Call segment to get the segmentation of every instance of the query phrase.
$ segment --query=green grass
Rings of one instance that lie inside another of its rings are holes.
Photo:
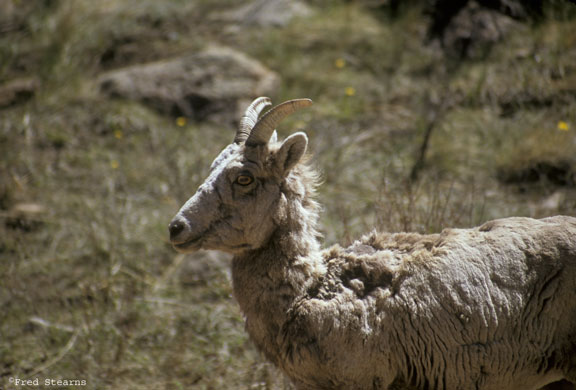
[[[183,127],[139,104],[106,99],[97,92],[96,78],[107,69],[183,54],[211,43],[232,46],[257,58],[282,76],[282,83],[273,100],[310,96],[317,104],[285,122],[278,131],[282,137],[299,128],[308,132],[315,165],[324,173],[319,196],[325,207],[320,223],[327,243],[349,243],[369,230],[437,232],[443,228],[473,226],[493,218],[513,215],[540,216],[576,213],[575,186],[559,186],[545,180],[532,185],[504,185],[499,179],[503,172],[518,172],[536,162],[565,163],[576,173],[576,25],[569,12],[556,9],[556,17],[534,26],[522,26],[493,48],[487,58],[453,66],[423,42],[426,19],[415,5],[393,20],[357,2],[314,0],[315,13],[281,28],[248,27],[236,32],[223,28],[216,14],[230,7],[231,1],[114,1],[77,3],[65,0],[22,8],[25,29],[0,35],[0,81],[35,77],[41,85],[32,101],[1,111],[0,130],[0,300],[4,319],[0,324],[0,388],[10,388],[10,378],[86,379],[88,389],[290,389],[289,383],[254,350],[243,329],[243,319],[232,297],[226,258],[214,253],[180,256],[168,244],[166,226],[172,216],[202,181],[214,156],[233,139],[233,129],[212,124],[187,122]],[[411,183],[409,179],[429,118],[440,109],[419,181]]]

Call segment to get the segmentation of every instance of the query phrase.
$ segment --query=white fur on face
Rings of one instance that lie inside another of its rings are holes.
[[[277,207],[280,197],[280,188],[277,180],[267,175],[263,168],[264,163],[246,158],[242,145],[232,144],[222,151],[212,164],[210,174],[195,194],[182,207],[174,219],[182,222],[185,227],[181,234],[171,240],[178,251],[190,252],[200,249],[215,249],[235,253],[262,246],[270,236],[275,226],[274,221],[278,213]],[[236,180],[241,175],[248,175],[254,179],[251,184],[242,186]]]

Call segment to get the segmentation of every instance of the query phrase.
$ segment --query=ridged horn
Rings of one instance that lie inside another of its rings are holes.
[[[246,141],[252,129],[258,121],[258,117],[262,110],[272,104],[270,98],[266,97],[259,97],[252,102],[248,107],[245,112],[240,121],[238,130],[234,139],[234,143],[240,144]]]
[[[309,99],[296,99],[287,101],[276,106],[271,109],[255,124],[246,141],[246,146],[253,146],[267,144],[275,128],[284,118],[298,110],[312,105],[314,103]]]

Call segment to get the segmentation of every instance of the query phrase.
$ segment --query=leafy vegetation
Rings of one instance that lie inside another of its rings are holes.
[[[87,380],[86,388],[141,389],[290,389],[290,385],[255,350],[243,331],[242,317],[231,296],[226,257],[211,252],[181,257],[168,245],[166,227],[173,214],[202,181],[213,158],[233,138],[233,129],[216,124],[162,116],[138,103],[104,98],[97,89],[97,77],[107,70],[187,53],[214,43],[244,51],[281,75],[282,83],[273,101],[309,96],[317,104],[286,122],[279,130],[282,136],[303,127],[310,136],[314,162],[324,174],[319,197],[325,208],[321,221],[327,243],[349,243],[372,228],[432,232],[448,227],[470,227],[492,218],[516,215],[539,217],[557,214],[576,215],[576,28],[573,5],[550,2],[545,19],[534,25],[518,23],[480,59],[455,62],[425,40],[427,18],[416,0],[392,18],[360,2],[318,0],[310,2],[313,12],[282,27],[234,26],[220,16],[236,2],[228,0],[165,1],[139,0],[80,2],[64,1],[13,2],[12,20],[0,31],[0,83],[32,78],[38,85],[32,98],[2,109],[0,117],[0,298],[4,320],[0,323],[0,388],[14,388],[11,378]],[[428,128],[431,132],[417,181],[410,178]]]

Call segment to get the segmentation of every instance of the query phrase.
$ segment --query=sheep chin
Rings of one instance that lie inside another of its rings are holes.
[[[198,237],[193,239],[192,239],[182,243],[172,245],[175,250],[183,254],[196,252],[202,248],[202,237]]]

